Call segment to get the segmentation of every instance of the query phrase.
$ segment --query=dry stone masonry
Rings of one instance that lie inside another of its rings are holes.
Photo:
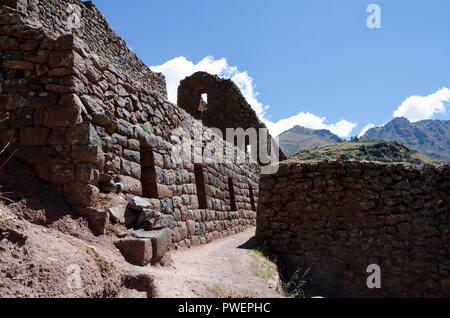
[[[212,150],[211,160],[194,161],[208,145],[213,145],[213,149],[225,149],[225,142],[216,136],[186,111],[168,101],[164,76],[153,72],[127,47],[125,42],[112,30],[103,16],[90,1],[66,0],[0,0],[0,142],[8,151],[35,168],[39,177],[58,186],[70,202],[80,213],[88,218],[99,233],[104,233],[108,223],[126,224],[130,228],[142,229],[150,233],[133,232],[116,245],[136,262],[143,265],[156,260],[172,245],[187,246],[206,243],[224,235],[235,233],[255,224],[260,166],[251,162],[246,154],[232,147],[231,155],[243,159],[238,163],[226,162]],[[98,207],[99,197],[107,193],[113,194],[121,192],[128,195],[129,204],[113,207],[106,211]],[[185,146],[186,142],[198,135],[203,136],[202,144]],[[190,157],[180,155],[180,151],[193,153]]]
[[[329,162],[315,163],[283,162],[276,175],[261,175],[257,223],[257,239],[271,248],[279,257],[281,268],[288,277],[298,271],[300,275],[310,270],[305,277],[307,292],[311,295],[346,297],[450,297],[450,166],[435,167],[361,162]],[[371,263],[381,266],[381,289],[368,289],[366,282],[370,274],[365,271]]]

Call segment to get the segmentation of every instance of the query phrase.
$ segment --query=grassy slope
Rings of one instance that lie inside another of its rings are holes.
[[[432,158],[410,149],[400,143],[375,139],[369,139],[356,142],[340,142],[299,151],[289,158],[299,160],[336,160],[339,155],[341,160],[347,160],[351,159],[372,161],[389,162],[404,162],[418,164],[424,163],[437,165],[445,163],[444,161]]]

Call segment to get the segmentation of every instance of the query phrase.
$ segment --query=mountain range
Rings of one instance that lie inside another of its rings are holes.
[[[412,123],[407,119],[399,116],[381,127],[373,128],[367,131],[359,140],[370,139],[375,139],[389,141],[395,141],[403,144],[410,148],[430,157],[446,161],[450,161],[450,120],[425,120]],[[315,130],[306,128],[299,126],[295,126],[280,135],[279,139],[280,147],[288,157],[302,150],[319,147],[341,141],[339,137],[327,130]]]
[[[376,138],[386,140],[394,140],[402,143],[413,149],[431,157],[447,161],[450,161],[450,120],[424,120],[412,123],[407,119],[402,117],[398,117],[381,127],[373,128],[367,131],[362,138]]]

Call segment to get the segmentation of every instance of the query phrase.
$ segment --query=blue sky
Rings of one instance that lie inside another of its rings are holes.
[[[446,0],[375,0],[369,1],[359,0],[226,0],[136,0],[130,1],[108,0],[93,0],[111,25],[146,64],[166,74],[169,92],[174,90],[178,81],[193,72],[202,69],[231,78],[237,83],[250,103],[272,130],[278,133],[296,124],[318,128],[327,128],[342,136],[358,135],[367,124],[379,126],[394,118],[394,113],[405,116],[414,121],[429,118],[450,120],[447,110],[450,97],[450,18],[450,1]],[[373,2],[381,7],[381,29],[369,29],[366,24],[367,6]]]

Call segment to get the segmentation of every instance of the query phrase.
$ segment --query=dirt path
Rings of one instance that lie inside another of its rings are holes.
[[[218,240],[208,244],[180,251],[172,251],[173,266],[167,268],[149,269],[154,276],[158,296],[163,298],[180,297],[258,297],[263,298],[281,296],[276,290],[276,281],[264,278],[258,270],[262,266],[270,266],[265,259],[251,250],[251,240],[256,232],[253,227],[241,233]]]

